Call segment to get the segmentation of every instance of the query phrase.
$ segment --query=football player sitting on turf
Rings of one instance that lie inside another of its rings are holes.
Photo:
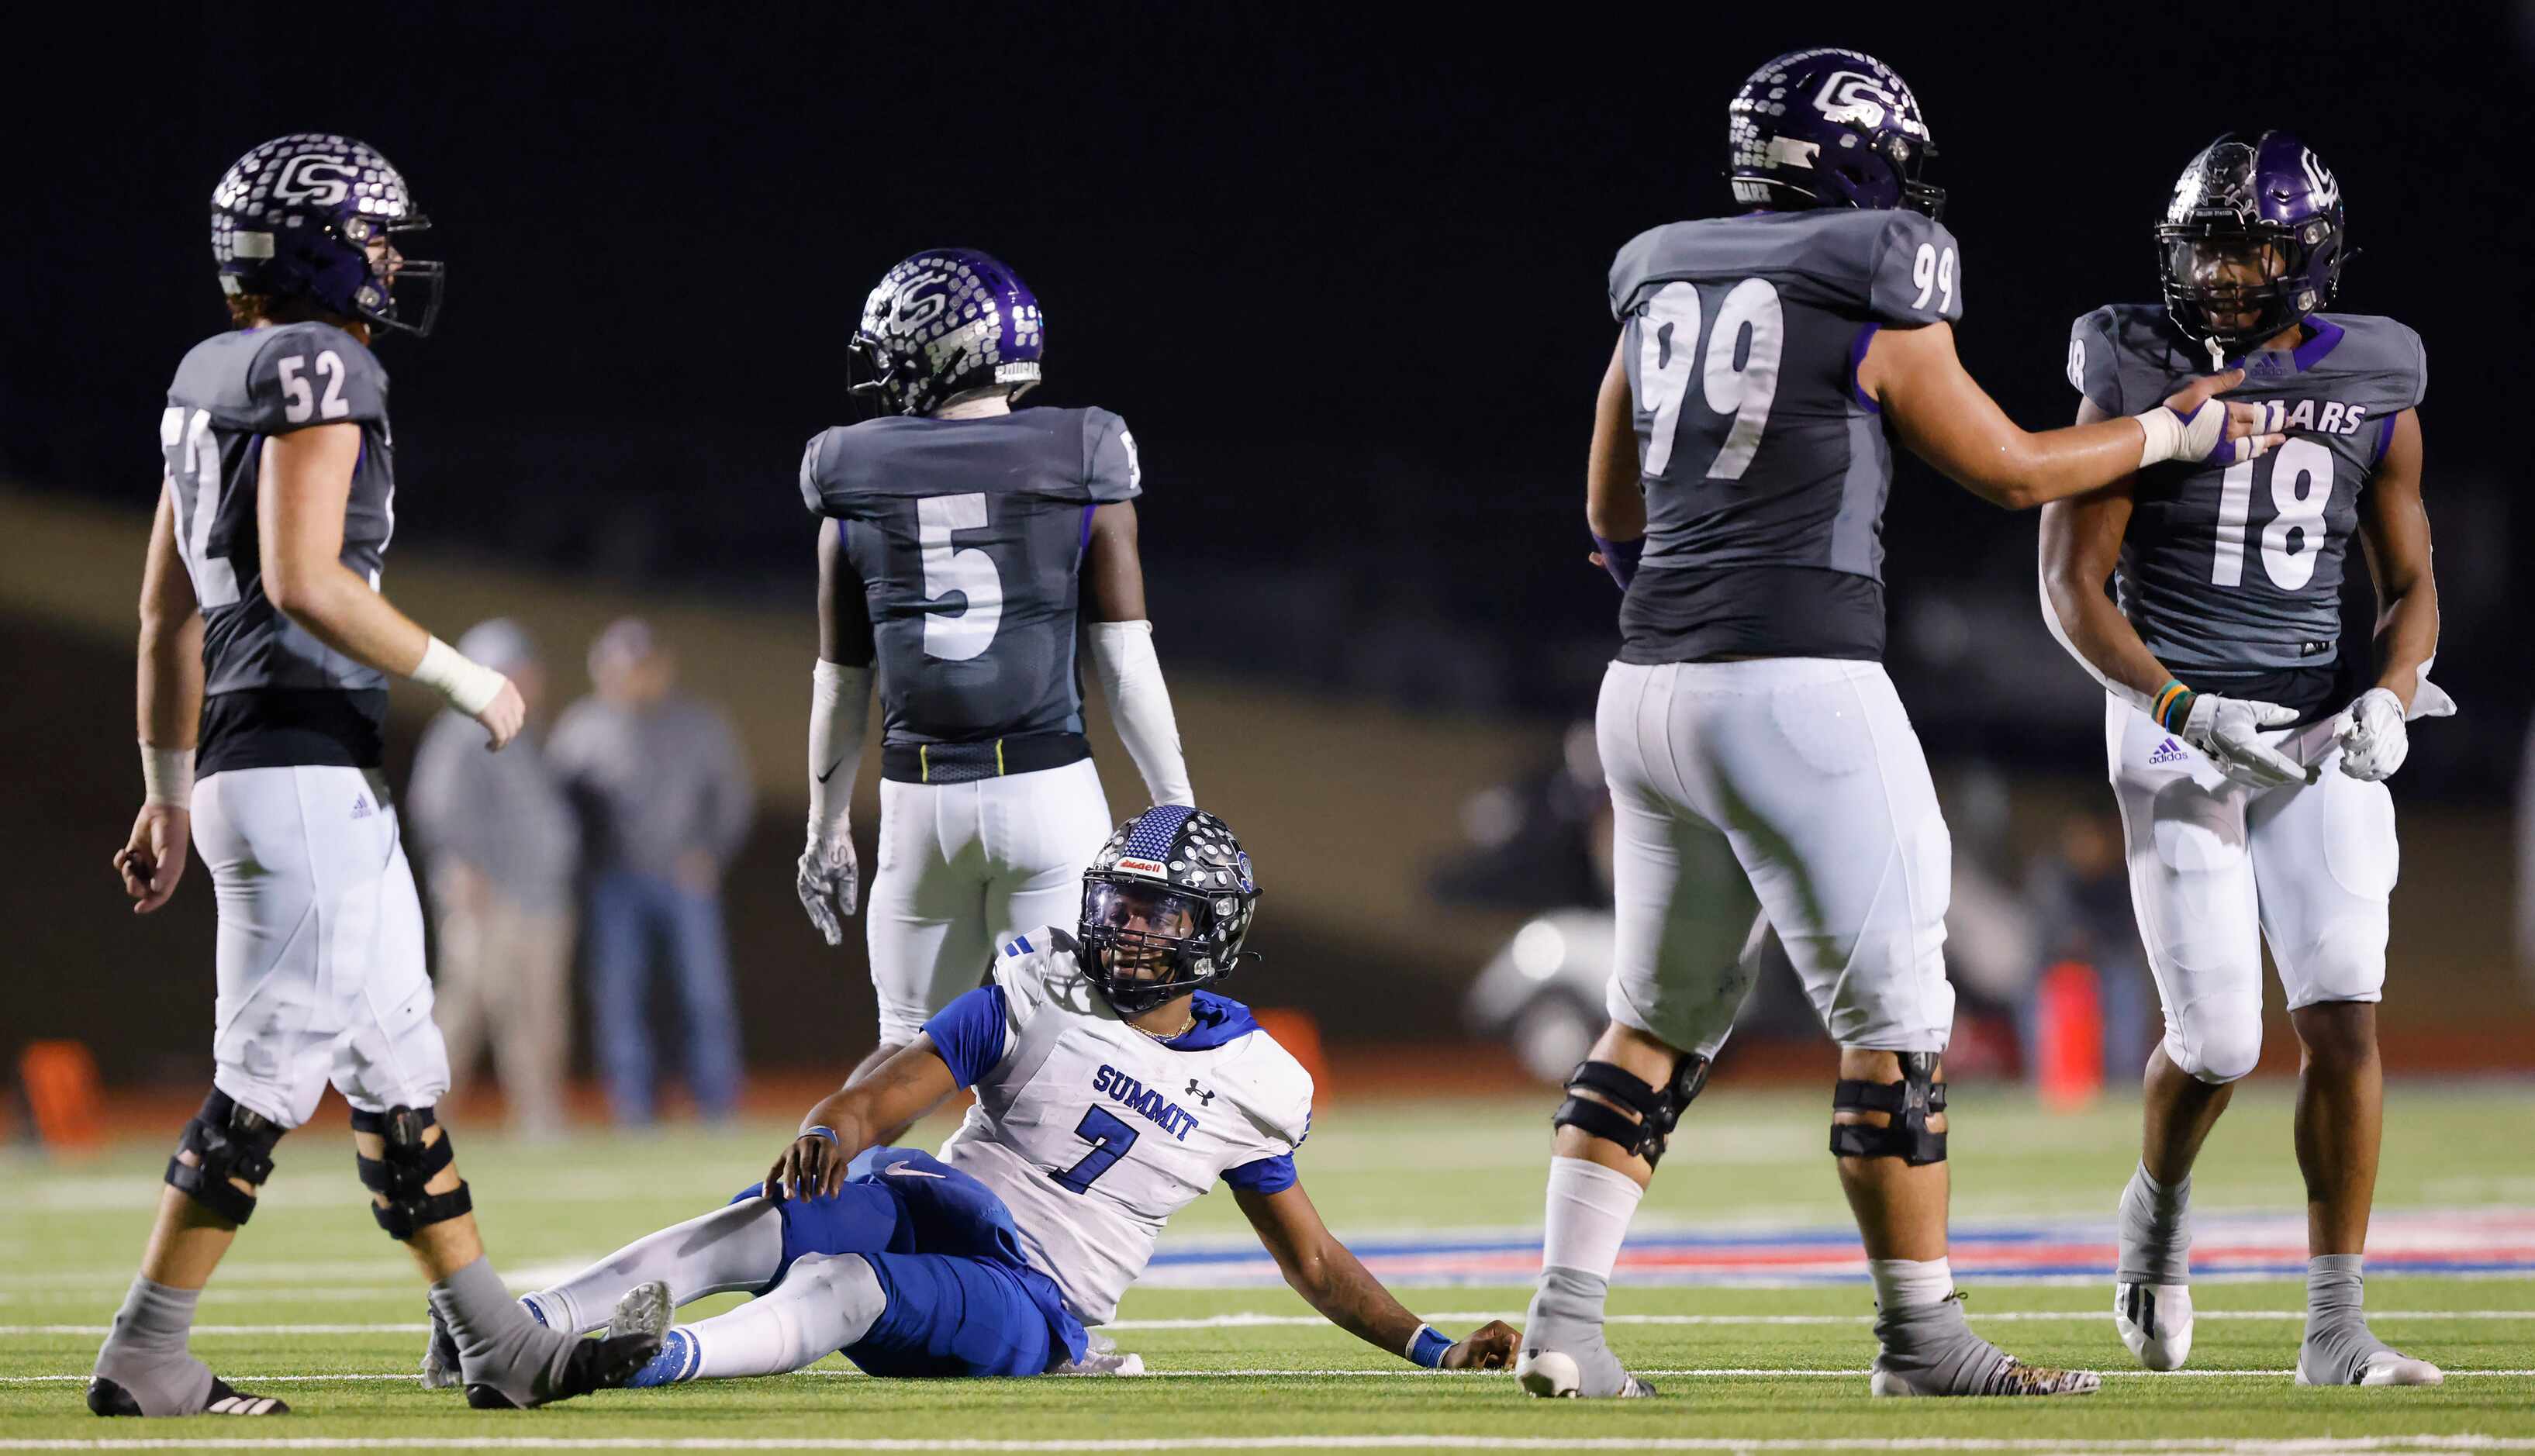
[[[1292,1155],[1310,1130],[1312,1081],[1239,1002],[1205,989],[1237,963],[1258,896],[1248,858],[1221,820],[1186,806],[1163,805],[1120,825],[1083,875],[1080,931],[1036,930],[1006,944],[987,984],[957,999],[880,1068],[817,1105],[766,1179],[727,1206],[637,1242],[525,1303],[546,1325],[567,1330],[662,1331],[676,1304],[739,1290],[758,1297],[734,1311],[665,1331],[662,1354],[628,1382],[640,1386],[795,1371],[838,1351],[872,1375],[973,1376],[1137,1372],[1136,1357],[1093,1351],[1084,1329],[1110,1320],[1172,1214],[1224,1181],[1292,1287],[1336,1326],[1430,1368],[1504,1368],[1520,1335],[1494,1321],[1455,1343],[1401,1306],[1326,1227],[1297,1180]],[[874,1144],[876,1130],[897,1125],[964,1086],[978,1101],[939,1155]]]

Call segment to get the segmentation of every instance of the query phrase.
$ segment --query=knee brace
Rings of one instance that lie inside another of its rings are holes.
[[[1945,1111],[1947,1084],[1933,1080],[1938,1053],[1897,1053],[1903,1074],[1901,1082],[1882,1084],[1842,1078],[1835,1083],[1833,1112],[1883,1112],[1891,1117],[1887,1125],[1836,1122],[1831,1126],[1830,1151],[1840,1158],[1897,1157],[1913,1168],[1946,1160],[1947,1134],[1928,1128],[1929,1115]]]
[[[1578,1063],[1566,1082],[1568,1096],[1553,1116],[1553,1126],[1574,1126],[1588,1134],[1614,1142],[1630,1153],[1645,1159],[1650,1168],[1658,1163],[1680,1115],[1702,1089],[1710,1068],[1709,1059],[1685,1053],[1665,1086],[1660,1090],[1615,1064],[1590,1061]],[[1636,1122],[1609,1103],[1615,1102],[1639,1114]]]
[[[215,1089],[184,1130],[177,1156],[171,1156],[163,1181],[214,1213],[243,1226],[259,1202],[257,1194],[239,1190],[229,1180],[234,1177],[259,1185],[270,1180],[274,1167],[270,1154],[285,1129]],[[180,1155],[190,1150],[198,1161],[189,1166]]]
[[[397,1106],[384,1113],[351,1112],[352,1129],[379,1135],[385,1144],[382,1158],[372,1159],[355,1152],[360,1182],[386,1203],[372,1207],[375,1220],[393,1239],[407,1241],[423,1228],[471,1213],[471,1197],[464,1182],[443,1193],[427,1193],[426,1184],[454,1161],[454,1150],[446,1130],[437,1142],[425,1143],[424,1134],[436,1122],[433,1110]]]

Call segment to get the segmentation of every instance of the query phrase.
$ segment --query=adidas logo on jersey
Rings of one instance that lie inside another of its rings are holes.
[[[373,816],[375,812],[367,796],[357,794],[350,818],[355,820],[363,819]]]
[[[2149,756],[2147,761],[2151,766],[2181,761],[2189,758],[2189,751],[2177,740],[2170,736],[2165,738]]]

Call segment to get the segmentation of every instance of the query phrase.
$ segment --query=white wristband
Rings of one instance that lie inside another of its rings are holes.
[[[420,662],[410,675],[412,681],[440,693],[452,706],[470,717],[480,712],[496,698],[509,681],[503,674],[474,662],[441,639],[433,636]]]
[[[145,804],[189,808],[194,778],[195,751],[158,749],[145,742],[140,745],[145,784]]]
[[[2160,405],[2132,417],[2142,426],[2144,437],[2140,464],[2142,468],[2180,457],[2186,432],[2185,421],[2170,408]]]

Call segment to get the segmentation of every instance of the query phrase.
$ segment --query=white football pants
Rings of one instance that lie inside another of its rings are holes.
[[[2263,734],[2264,740],[2297,761],[2321,766],[2318,782],[2258,790],[2226,779],[2198,754],[2135,708],[2108,697],[2106,718],[2107,764],[2125,827],[2130,878],[2140,937],[2164,1005],[2168,1059],[2203,1082],[2228,1083],[2252,1071],[2261,1047],[2261,942],[2267,939],[2291,1010],[2322,1001],[2376,1001],[2381,998],[2388,932],[2388,900],[2400,867],[2392,805],[2387,788],[2343,774],[2330,721]]]
[[[952,784],[921,784],[883,779],[878,862],[865,912],[867,942],[883,1043],[908,1044],[930,1016],[980,984],[998,945],[1049,925],[1071,932],[1080,919],[1082,871],[1114,828],[1094,763],[1087,758],[1062,767]]]
[[[1830,1034],[1841,1046],[1893,1051],[1943,1051],[1954,1009],[1943,957],[1951,847],[1921,749],[1895,692],[1880,663],[1783,657],[1729,662],[1609,666],[1596,711],[1597,738],[1615,814],[1616,962],[1606,1001],[1611,1017],[1679,1049],[1712,1057],[1725,1041],[1750,985],[1753,892]]]
[[[449,1067],[425,964],[421,909],[382,773],[340,765],[226,769],[198,781],[191,800],[193,841],[217,900],[216,1087],[285,1129],[305,1123],[330,1080],[354,1108],[368,1112],[436,1105],[449,1086]]]

